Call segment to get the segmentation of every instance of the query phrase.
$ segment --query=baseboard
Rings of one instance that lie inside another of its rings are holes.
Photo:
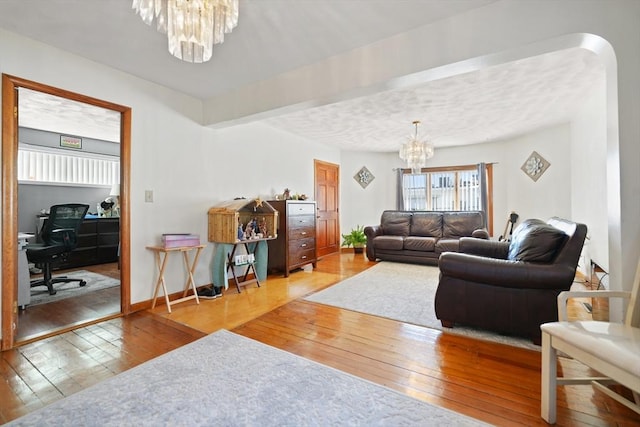
[[[130,314],[139,311],[151,309],[153,303],[153,299],[149,299],[135,303],[130,305]],[[171,294],[169,294],[169,300],[172,301],[182,298],[183,294],[182,290]],[[156,302],[156,307],[158,306],[165,305],[164,295],[158,295]],[[228,279],[228,288],[235,288],[235,281],[232,279]],[[197,286],[197,289],[213,286],[210,282],[209,284]],[[252,273],[247,275],[247,280],[255,279],[255,275]],[[186,294],[191,296],[192,292],[190,291]]]

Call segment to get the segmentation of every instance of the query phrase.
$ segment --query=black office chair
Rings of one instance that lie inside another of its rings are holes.
[[[48,217],[44,222],[40,234],[41,243],[27,245],[26,250],[27,260],[41,267],[43,271],[43,278],[32,281],[30,287],[47,286],[50,295],[54,295],[56,291],[53,287],[54,283],[78,282],[81,287],[87,285],[85,280],[63,276],[52,278],[52,265],[64,260],[77,246],[78,230],[90,206],[83,204],[62,204],[52,206]]]

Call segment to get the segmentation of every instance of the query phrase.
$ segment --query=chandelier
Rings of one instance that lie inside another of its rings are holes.
[[[414,136],[409,138],[409,141],[403,144],[400,150],[399,155],[401,159],[407,161],[407,166],[411,168],[413,174],[420,173],[421,169],[426,166],[426,161],[434,156],[434,146],[426,141],[418,141],[418,126],[421,121],[413,121],[413,125],[415,126],[415,132]]]
[[[238,20],[238,0],[133,0],[132,7],[147,25],[150,25],[155,17],[158,32],[166,33],[168,38],[168,49],[171,54],[184,61],[195,63],[207,62],[212,57],[213,49],[213,44],[223,43],[225,33],[229,33],[236,27]]]

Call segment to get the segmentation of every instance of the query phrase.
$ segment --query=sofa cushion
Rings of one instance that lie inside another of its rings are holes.
[[[522,222],[514,231],[509,247],[508,260],[519,261],[546,263],[553,261],[558,251],[565,242],[568,236],[562,231],[540,220],[534,219],[529,219]]]
[[[436,253],[451,252],[459,252],[459,239],[450,239],[442,238],[436,243],[435,248]]]
[[[412,236],[431,237],[442,238],[442,218],[443,214],[440,212],[414,212],[411,220],[410,235]]]
[[[395,211],[384,211],[381,218],[381,226],[385,235],[400,236],[408,236],[410,233],[410,223],[412,214],[411,212]]]
[[[482,212],[445,212],[443,215],[443,238],[451,238],[470,237],[474,230],[484,228]]]
[[[408,236],[404,240],[404,249],[409,250],[429,252],[435,251],[435,247],[437,239],[433,237]]]
[[[373,239],[373,244],[375,249],[392,250],[403,250],[403,244],[404,238],[401,236],[397,236],[381,235],[383,236],[378,236]]]

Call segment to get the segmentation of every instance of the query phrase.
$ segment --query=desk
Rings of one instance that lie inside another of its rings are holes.
[[[159,289],[162,287],[168,312],[171,313],[171,305],[185,301],[195,299],[197,304],[199,304],[199,300],[193,276],[194,271],[198,261],[201,251],[206,245],[199,245],[197,246],[166,248],[159,246],[147,246],[148,249],[154,252],[154,254],[159,275],[156,283],[152,305],[152,309],[155,307]],[[169,253],[175,253],[183,253],[184,263],[187,271],[187,275],[182,298],[172,301],[169,298],[165,283],[164,274]],[[192,261],[189,260],[189,252],[195,250],[195,254]],[[193,295],[186,296],[191,287]]]
[[[63,260],[58,260],[55,269],[68,269],[100,264],[116,262],[119,262],[120,226],[120,219],[117,217],[85,217],[80,225],[77,235],[77,247]],[[47,216],[39,216],[37,222],[37,239],[39,239],[41,229],[48,218]]]

